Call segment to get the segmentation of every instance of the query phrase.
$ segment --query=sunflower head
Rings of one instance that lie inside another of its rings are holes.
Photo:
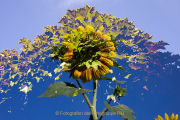
[[[71,72],[73,79],[77,79],[80,78],[84,84],[85,83],[91,81],[91,77],[94,80],[101,80],[102,76],[103,74],[103,76],[109,73],[109,67],[113,67],[113,58],[117,55],[114,51],[115,49],[114,42],[110,41],[113,40],[110,36],[106,35],[102,35],[101,31],[99,29],[95,34],[95,30],[92,26],[88,26],[84,27],[79,25],[78,30],[73,30],[69,33],[71,34],[66,34],[62,37],[66,40],[60,44],[65,47],[61,47],[63,48],[67,48],[68,49],[63,49],[64,53],[62,58],[61,59],[67,63],[71,64],[70,66],[66,66],[65,69],[66,72]]]
[[[178,120],[178,115],[177,113],[175,117],[173,112],[173,114],[172,114],[170,118],[169,117],[165,112],[165,120],[174,120]],[[153,118],[156,120],[164,120],[159,114],[158,117],[159,118]]]

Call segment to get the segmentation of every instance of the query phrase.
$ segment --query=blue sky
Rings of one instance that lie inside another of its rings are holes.
[[[45,32],[42,28],[47,26],[60,25],[57,21],[67,13],[66,9],[75,9],[83,7],[87,4],[92,7],[93,5],[96,11],[109,14],[113,14],[113,16],[120,18],[128,17],[128,21],[133,21],[137,28],[138,28],[154,36],[152,40],[156,42],[162,40],[170,44],[166,46],[166,50],[161,50],[173,52],[173,54],[180,54],[179,47],[180,42],[179,41],[180,1],[178,0],[147,0],[145,1],[139,0],[97,0],[25,0],[27,1],[20,0],[11,0],[7,1],[0,1],[0,12],[1,20],[0,25],[1,27],[0,32],[1,36],[0,43],[0,53],[5,49],[11,49],[15,48],[20,55],[22,45],[17,43],[24,37],[32,41],[33,41],[37,35],[43,34]],[[33,91],[28,93],[28,103],[23,106],[25,94],[21,92],[17,88],[9,88],[12,89],[10,93],[1,95],[3,97],[11,96],[12,98],[2,103],[0,108],[2,120],[20,119],[24,119],[28,120],[33,119],[37,120],[41,119],[45,120],[54,119],[52,120],[65,119],[88,119],[88,115],[78,116],[69,116],[55,115],[55,111],[81,112],[90,111],[86,103],[82,103],[83,99],[82,95],[75,97],[68,98],[65,96],[60,96],[52,99],[50,98],[36,98],[40,95],[48,88],[49,84],[55,82],[50,80],[48,81],[42,81],[37,84],[33,84]],[[177,92],[171,90],[171,87],[166,87],[169,85],[174,87],[174,89],[178,88],[177,83],[173,82],[169,83],[168,78],[165,76],[159,80],[157,89],[152,89],[147,91],[141,87],[147,85],[145,82],[141,81],[133,83],[131,79],[128,79],[128,96],[122,98],[120,104],[124,104],[131,108],[135,113],[137,120],[149,120],[160,115],[164,117],[164,113],[173,114],[171,113],[180,114],[178,106],[180,98],[176,96]],[[104,108],[104,102],[107,96],[105,92],[107,88],[108,81],[99,82],[98,92],[97,111],[101,113]],[[111,116],[106,115],[102,120],[113,119],[122,119],[120,116]],[[60,80],[69,79],[69,73],[64,73]],[[92,80],[88,85],[84,85],[83,88],[92,89]],[[110,77],[116,76],[117,80],[120,72],[115,71]],[[153,84],[156,80],[150,80],[149,84]],[[108,88],[109,95],[112,94],[112,90]],[[89,93],[90,101],[93,97]],[[119,105],[112,102],[112,106]],[[111,86],[114,87],[115,83]],[[122,87],[126,87],[126,84]]]

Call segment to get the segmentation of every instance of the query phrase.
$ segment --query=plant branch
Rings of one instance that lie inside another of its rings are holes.
[[[99,120],[103,119],[102,118],[108,110],[106,107],[105,107],[99,118]],[[108,103],[109,105],[112,100],[111,98]],[[115,95],[115,92],[112,94]]]
[[[84,97],[88,105],[91,110],[91,113],[92,111],[91,107],[92,109],[92,106],[86,94],[84,93],[81,94],[84,96]],[[82,89],[82,87],[79,82],[80,81],[76,80],[80,88]]]

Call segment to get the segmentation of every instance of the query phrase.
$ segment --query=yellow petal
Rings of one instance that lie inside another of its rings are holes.
[[[110,51],[111,57],[116,57],[116,53],[112,51]]]
[[[169,116],[165,113],[165,120],[169,120]]]
[[[101,65],[101,67],[105,73],[109,74],[109,68],[101,62],[99,61],[98,61]]]
[[[170,118],[170,120],[173,120],[174,118],[174,113],[173,113]]]
[[[88,80],[90,83],[92,76],[92,68],[88,69]]]
[[[92,68],[93,74],[92,78],[94,79],[92,80],[100,80],[101,79],[101,75],[98,69],[96,71],[95,68]]]
[[[160,120],[164,120],[163,119],[162,117],[158,115],[158,119]]]
[[[99,69],[96,70],[97,80],[101,80],[102,75],[101,77],[101,71],[100,73]]]
[[[75,70],[73,75],[72,75],[74,80],[75,78],[76,80],[81,76],[81,72],[80,72],[77,70]]]
[[[107,35],[103,35],[102,38],[106,40],[111,40],[111,37]]]
[[[112,46],[110,47],[114,47],[114,43],[112,42],[107,42],[105,43]]]
[[[115,47],[113,46],[111,47],[107,47],[102,49],[102,51],[114,51],[115,49]]]
[[[96,76],[95,71],[96,73],[95,68],[92,68],[92,79],[95,80],[96,80],[97,77]]]
[[[64,57],[71,56],[73,55],[73,52],[66,52],[64,55]]]
[[[153,119],[157,120],[159,119],[155,118]]]
[[[107,66],[109,67],[113,67],[113,61],[109,59],[102,56],[98,59]]]
[[[178,114],[176,114],[176,117],[175,115],[174,120],[178,120]]]
[[[73,55],[73,51],[74,49],[73,48],[69,48],[68,50],[64,55],[64,57],[71,56]]]
[[[85,72],[86,76],[85,74],[86,78],[86,82],[90,81],[89,80],[89,78],[88,73],[89,69],[86,69]]]
[[[80,78],[82,82],[82,83],[86,83],[85,74],[84,75],[85,71],[82,71],[81,74]]]
[[[103,68],[99,66],[98,69],[99,67],[99,71],[101,75],[105,76],[106,74],[103,70]],[[100,70],[100,68],[101,68],[101,69]]]

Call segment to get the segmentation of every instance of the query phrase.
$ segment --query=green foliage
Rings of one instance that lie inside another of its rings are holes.
[[[88,70],[90,67],[94,67],[97,71],[98,66],[102,66],[101,65],[98,61],[99,60],[96,60],[92,62],[86,62],[86,66]]]
[[[115,88],[110,87],[114,90],[114,93],[118,98],[120,102],[120,98],[118,97],[122,97],[125,96],[125,92],[127,91],[127,88],[120,87],[120,83],[117,87],[117,84]]]
[[[91,92],[91,90],[85,89],[81,89],[77,88],[74,84],[66,82],[59,82],[59,81],[54,83],[50,85],[49,84],[48,90],[45,91],[44,94],[43,94],[40,96],[38,97],[48,97],[52,98],[56,97],[60,95],[64,95],[68,97],[75,96],[79,95],[86,92]]]
[[[123,119],[130,120],[136,120],[136,117],[132,115],[133,113],[133,112],[130,108],[125,105],[121,104],[116,106],[111,107],[105,100],[104,103],[108,110],[114,113],[115,114],[119,114]]]

